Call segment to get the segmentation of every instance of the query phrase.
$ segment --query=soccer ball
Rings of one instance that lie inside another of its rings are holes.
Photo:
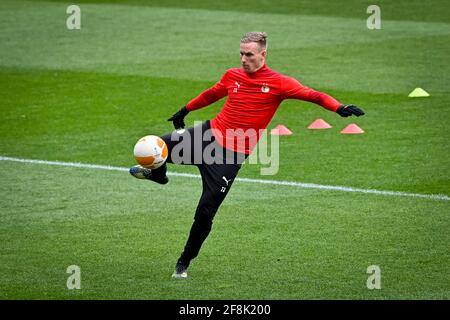
[[[136,159],[137,163],[146,168],[155,169],[163,165],[167,158],[168,154],[168,149],[166,144],[163,139],[157,136],[153,135],[147,135],[138,140],[134,147],[134,158]]]

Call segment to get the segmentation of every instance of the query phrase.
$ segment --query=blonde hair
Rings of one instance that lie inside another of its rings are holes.
[[[248,32],[242,37],[240,42],[242,43],[246,43],[255,42],[259,44],[259,45],[262,49],[266,49],[267,47],[267,34],[264,32]]]

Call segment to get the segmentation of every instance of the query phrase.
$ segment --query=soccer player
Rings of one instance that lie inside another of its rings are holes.
[[[303,85],[296,80],[272,70],[266,65],[267,47],[267,34],[263,32],[249,32],[240,40],[240,53],[241,67],[227,70],[219,82],[190,101],[169,119],[177,131],[162,137],[169,149],[168,163],[191,164],[198,166],[202,179],[203,191],[195,213],[194,220],[186,244],[175,266],[174,278],[186,278],[189,265],[198,254],[201,247],[211,230],[214,216],[226,196],[246,157],[251,153],[259,138],[262,130],[266,128],[282,101],[286,99],[297,99],[315,103],[343,117],[365,115],[361,109],[353,105],[346,105],[326,94],[312,89]],[[195,127],[182,130],[185,126],[184,119],[188,113],[207,106],[226,96],[228,97],[223,107],[214,119],[202,123],[200,128]],[[161,184],[167,184],[166,163],[162,167],[152,170],[138,166],[131,167],[130,172],[135,178],[151,180]],[[214,152],[215,162],[200,160],[198,156],[211,146],[222,152]],[[195,133],[199,128],[201,132],[212,131],[210,139]],[[183,148],[178,148],[180,144],[184,144]],[[179,154],[175,155],[175,148]]]

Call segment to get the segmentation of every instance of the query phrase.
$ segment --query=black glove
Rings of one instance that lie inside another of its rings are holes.
[[[189,113],[189,110],[184,106],[177,112],[168,119],[168,121],[172,121],[175,128],[177,130],[185,127],[185,123],[184,120],[185,116]]]
[[[361,116],[365,114],[361,109],[356,106],[352,105],[343,105],[339,107],[336,112],[342,117],[347,117],[353,115],[357,116],[357,117]]]

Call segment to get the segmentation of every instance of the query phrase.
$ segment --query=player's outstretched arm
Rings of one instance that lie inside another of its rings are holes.
[[[347,105],[342,104],[334,98],[329,95],[322,92],[319,92],[313,89],[303,85],[295,79],[287,76],[284,76],[282,81],[281,90],[283,93],[283,98],[288,99],[298,99],[315,103],[329,110],[337,113],[343,117],[348,117],[354,115],[358,117],[365,114],[363,110],[356,106],[351,104]]]
[[[170,117],[167,121],[172,121],[175,128],[177,130],[185,127],[184,119],[189,112],[205,107],[223,98],[228,94],[227,89],[224,83],[227,78],[228,70],[224,75],[219,82],[218,82],[212,87],[204,91],[195,98],[190,101],[177,112]]]
[[[357,106],[349,104],[350,105],[342,105],[335,111],[342,117],[348,117],[354,115],[358,117],[363,115],[365,114],[364,111],[357,107]]]
[[[168,121],[172,121],[175,128],[177,130],[185,127],[185,124],[184,119],[189,112],[189,110],[185,107],[187,106],[183,106],[180,110],[171,116],[168,120]]]

